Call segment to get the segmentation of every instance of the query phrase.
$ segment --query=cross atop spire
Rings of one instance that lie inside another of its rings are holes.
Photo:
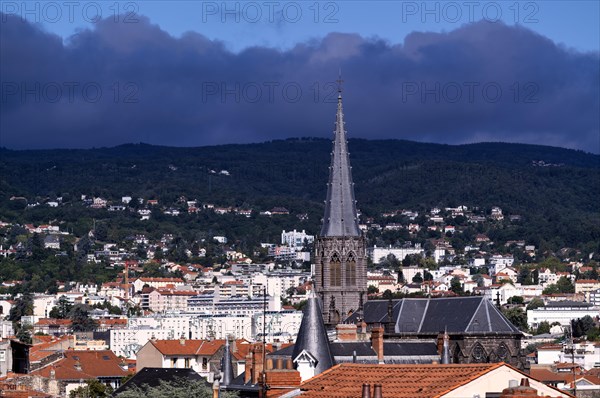
[[[336,81],[338,85],[338,94],[339,92],[338,98],[341,98],[342,87],[342,83],[345,81],[342,78],[341,72],[341,68],[340,67],[339,72],[338,78]]]

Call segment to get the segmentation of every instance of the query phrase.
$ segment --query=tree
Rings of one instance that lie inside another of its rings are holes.
[[[422,283],[423,281],[423,277],[422,277],[420,272],[418,272],[412,279],[413,282],[416,283]]]
[[[61,319],[65,319],[69,317],[69,314],[73,306],[72,305],[67,298],[63,294],[59,299],[56,306],[52,308],[49,314],[50,318]]]
[[[535,332],[536,335],[548,333],[550,333],[550,329],[551,327],[548,321],[542,321],[538,326]]]
[[[476,282],[478,287],[483,287],[485,282],[483,276],[480,274],[474,274],[472,278],[473,281]]]
[[[15,322],[19,322],[22,316],[28,316],[33,315],[33,299],[31,293],[24,293],[21,297],[16,300],[13,306],[10,311],[8,320]]]
[[[22,342],[28,344],[32,344],[32,331],[33,327],[31,324],[27,323],[20,327],[18,327],[16,334],[17,339]]]
[[[190,397],[201,398],[212,398],[213,394],[212,388],[206,384],[203,380],[196,381],[183,378],[178,378],[174,380],[166,382],[161,380],[159,386],[151,387],[145,384],[141,387],[133,386],[115,396],[121,398],[162,398],[166,397],[173,398],[186,398]],[[238,396],[237,393],[222,391],[218,394],[223,398],[233,398]]]
[[[527,310],[531,310],[545,306],[544,301],[541,299],[536,297],[530,301],[526,308]]]
[[[533,276],[528,267],[522,266],[517,276],[517,282],[522,284],[525,285],[530,285],[534,284]]]
[[[573,337],[581,337],[584,335],[586,335],[595,328],[595,323],[593,319],[588,315],[577,319],[571,320],[571,324],[573,331]]]
[[[76,389],[72,390],[69,394],[69,398],[95,398],[110,397],[113,391],[111,387],[101,382],[96,379],[91,379],[86,381],[87,386],[81,386]]]
[[[515,326],[522,331],[527,331],[528,329],[527,316],[521,308],[517,307],[513,307],[509,309],[503,309],[502,311],[505,317]]]
[[[464,294],[464,289],[460,279],[458,276],[454,276],[456,277],[453,277],[450,283],[450,290],[456,294],[460,295]]]
[[[556,284],[551,284],[549,285],[548,285],[543,289],[542,294],[546,295],[550,295],[559,293],[559,290]]]
[[[89,310],[87,306],[83,304],[78,304],[72,307],[69,317],[72,322],[72,328],[74,332],[83,332],[94,331],[97,326],[97,322],[89,317]]]
[[[511,296],[507,301],[508,304],[512,304],[521,305],[524,303],[524,300],[522,296]]]
[[[367,289],[367,294],[374,294],[379,292],[378,288],[372,285],[369,285]]]
[[[398,283],[405,283],[405,279],[402,269],[400,269],[398,273]]]
[[[560,293],[574,293],[575,289],[573,284],[570,279],[565,277],[566,276],[561,276],[558,280],[556,284],[557,287]]]
[[[433,280],[433,276],[429,271],[425,270],[424,271],[424,278],[422,278],[426,281],[431,281]]]

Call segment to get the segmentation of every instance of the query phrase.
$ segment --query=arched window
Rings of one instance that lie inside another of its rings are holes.
[[[487,363],[487,355],[485,350],[482,345],[481,345],[478,341],[473,348],[471,354],[471,363]]]
[[[330,261],[330,278],[331,286],[341,286],[342,282],[341,267],[341,262],[339,257],[336,252],[332,257]]]
[[[323,260],[325,256],[323,250],[320,255],[321,260],[320,263],[320,286],[323,287],[325,286],[325,265]]]
[[[350,254],[347,259],[346,264],[346,273],[345,278],[347,287],[348,286],[356,286],[356,261],[353,253],[350,253]]]

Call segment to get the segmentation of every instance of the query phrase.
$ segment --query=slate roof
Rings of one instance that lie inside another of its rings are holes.
[[[342,99],[341,92],[338,97],[338,102],[336,118],[336,126],[333,150],[331,156],[331,165],[329,171],[329,178],[323,223],[320,235],[324,237],[355,236],[360,236],[361,232],[359,228],[351,169],[343,118]]]
[[[433,340],[429,341],[410,341],[402,340],[400,341],[384,341],[384,362],[391,364],[409,363],[420,364],[430,363],[441,360],[437,348],[437,344]],[[377,355],[371,345],[371,341],[354,341],[350,342],[344,341],[338,342],[329,342],[329,348],[335,364],[354,362],[356,353],[356,362],[366,364],[374,364],[378,363]],[[292,353],[294,346],[293,345],[269,354],[269,356],[274,357],[292,357]]]
[[[320,373],[333,366],[333,358],[330,350],[328,338],[321,312],[319,299],[312,292],[303,311],[303,316],[292,354],[292,361],[303,351],[306,350],[318,361],[316,365],[315,373]]]
[[[393,301],[393,317],[395,333],[420,334],[437,334],[445,330],[450,334],[455,333],[521,333],[515,326],[511,324],[491,302],[482,296],[472,296],[468,297],[420,298],[407,298]],[[369,324],[380,323],[387,323],[389,300],[371,300],[364,303],[364,314],[365,322]]]
[[[184,378],[190,380],[197,381],[206,380],[191,368],[154,368],[146,367],[141,370],[125,383],[118,388],[112,395],[115,396],[135,386],[140,387],[147,385],[150,387],[155,387],[159,385],[161,381],[169,382],[177,379],[178,378]],[[210,386],[207,382],[206,384]]]

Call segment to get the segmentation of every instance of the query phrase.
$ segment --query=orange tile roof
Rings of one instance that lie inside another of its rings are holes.
[[[550,382],[560,382],[567,383],[573,380],[573,375],[569,372],[564,372],[558,373],[551,370],[547,368],[533,368],[533,366],[530,370],[530,376],[540,381],[545,383]]]
[[[39,321],[34,324],[36,326],[40,326],[44,325],[51,326],[71,326],[73,322],[69,319],[64,319],[44,318],[40,318]]]
[[[66,335],[58,338],[51,336],[35,336],[38,337],[50,337],[51,339],[38,344],[34,344],[30,349],[29,354],[29,358],[30,362],[36,362],[41,360],[59,351],[63,351],[68,349],[70,345],[69,342],[70,340],[74,340],[74,336]]]
[[[122,319],[118,318],[116,319],[99,319],[98,321],[100,325],[107,326],[112,326],[121,325],[126,326],[128,322],[128,319]]]
[[[181,355],[195,355],[212,356],[225,344],[225,340],[182,340],[176,339],[178,340],[150,340],[156,349],[164,355],[174,356]]]
[[[100,350],[96,351],[64,351],[65,358],[31,373],[33,375],[49,378],[52,370],[54,370],[56,380],[71,380],[88,379],[102,377],[121,377],[126,376],[128,372],[122,369],[120,365],[122,361],[111,350]],[[78,364],[81,368],[76,368]]]
[[[539,350],[562,350],[563,346],[558,344],[547,344],[536,348]]]
[[[600,281],[596,280],[587,279],[581,279],[576,281],[576,284],[600,284]]]
[[[41,398],[51,397],[52,395],[48,394],[38,391],[27,389],[26,386],[14,384],[15,383],[6,383],[2,382],[0,385],[0,397],[5,398]]]
[[[383,384],[383,395],[401,398],[438,397],[463,385],[468,383],[493,370],[507,365],[503,363],[493,364],[463,364],[441,365],[437,364],[425,365],[380,365],[344,363],[335,366],[320,374],[308,380],[299,387],[303,392],[301,397],[338,398],[350,398],[361,397],[362,383],[377,384]]]
[[[171,278],[151,277],[140,277],[138,279],[144,282],[171,282],[184,283],[183,279],[179,278]]]

